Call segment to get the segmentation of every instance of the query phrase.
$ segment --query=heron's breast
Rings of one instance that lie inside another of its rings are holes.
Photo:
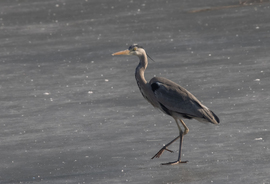
[[[147,98],[144,91],[141,86],[139,81],[137,80],[136,80],[138,87],[143,97],[147,99]]]

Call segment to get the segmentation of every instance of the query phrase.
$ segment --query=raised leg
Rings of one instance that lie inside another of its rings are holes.
[[[166,150],[170,152],[174,152],[166,148],[169,146],[178,139],[181,137],[179,136],[177,137],[167,144],[160,149],[159,152],[154,155],[151,159],[158,158],[162,155],[162,153]]]
[[[179,138],[180,138],[179,149],[179,153],[177,161],[165,163],[161,164],[164,165],[173,165],[181,163],[186,163],[189,161],[181,161],[181,153],[183,140],[183,136],[188,133],[189,129],[188,128],[182,120],[180,118],[180,121],[184,127],[185,129],[185,131],[183,132],[176,118],[175,120],[179,130],[179,136],[174,139],[163,147],[159,152],[152,157],[152,159],[155,158],[159,158],[164,151],[166,150],[170,152],[174,152],[166,148],[174,142]]]
[[[174,162],[162,163],[162,165],[173,165],[182,163],[186,163],[189,161],[181,161],[181,154],[183,139],[183,133],[181,130],[180,133],[179,137],[180,137],[179,152],[178,159],[175,161]]]

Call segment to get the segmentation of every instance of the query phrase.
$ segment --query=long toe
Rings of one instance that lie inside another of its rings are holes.
[[[180,163],[187,163],[189,161],[180,161]]]
[[[154,155],[151,159],[155,158],[159,158],[161,156],[165,150],[166,150],[172,153],[173,151],[168,149],[165,147],[163,147],[158,153]]]
[[[189,161],[175,161],[173,162],[163,163],[160,165],[174,165],[183,163],[187,163]]]
[[[151,159],[158,158],[159,158],[164,151],[164,149],[161,149],[159,152],[154,155]]]

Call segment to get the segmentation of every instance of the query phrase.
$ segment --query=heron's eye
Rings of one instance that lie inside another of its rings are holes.
[[[136,51],[137,49],[137,47],[135,47],[134,46],[133,51]]]

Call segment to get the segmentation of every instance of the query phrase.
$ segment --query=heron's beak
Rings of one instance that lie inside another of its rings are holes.
[[[130,52],[127,48],[127,50],[117,52],[112,54],[113,56],[118,55],[129,55],[130,53]]]

